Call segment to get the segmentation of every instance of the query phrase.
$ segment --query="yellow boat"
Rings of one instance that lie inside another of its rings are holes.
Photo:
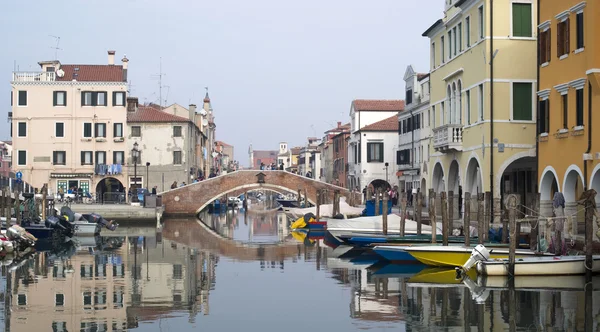
[[[452,268],[430,267],[421,271],[410,278],[406,281],[412,286],[417,286],[421,284],[425,284],[446,285],[451,285],[456,286],[462,284],[462,277],[457,279],[457,274],[455,269]],[[467,272],[468,276],[474,279],[477,277],[477,273],[472,269]]]
[[[403,249],[410,254],[416,259],[425,265],[443,267],[460,267],[464,265],[470,257],[473,250],[473,247],[455,246],[414,246]],[[508,258],[509,252],[509,248],[495,248],[490,250],[490,259],[503,259]],[[517,258],[538,256],[541,255],[530,250],[516,250],[515,253]],[[551,256],[553,254],[543,254]]]

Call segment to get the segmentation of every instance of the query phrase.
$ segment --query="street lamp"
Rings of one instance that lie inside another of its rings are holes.
[[[149,188],[149,170],[150,162],[146,162],[146,188]]]
[[[386,178],[386,183],[387,181],[389,185],[388,176],[388,171],[389,163],[387,162],[385,162]]]
[[[137,167],[138,159],[139,155],[138,144],[136,141],[133,145],[132,154],[134,166],[134,185],[135,183],[134,189],[136,189],[132,193],[132,202],[139,202],[137,194]]]

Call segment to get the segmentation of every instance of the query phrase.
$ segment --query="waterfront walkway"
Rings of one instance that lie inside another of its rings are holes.
[[[146,208],[139,206],[134,206],[127,204],[73,204],[69,207],[76,213],[97,213],[101,215],[106,219],[110,220],[112,219],[121,221],[125,220],[138,221],[159,221],[162,217],[162,207],[152,208]]]

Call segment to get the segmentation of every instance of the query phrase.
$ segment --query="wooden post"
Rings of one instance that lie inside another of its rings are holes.
[[[441,203],[441,207],[442,229],[442,237],[443,245],[446,246],[448,245],[449,228],[448,205],[447,199],[446,192],[441,192],[440,195]]]
[[[4,191],[4,195],[5,205],[4,203],[5,208],[4,212],[7,223],[7,227],[8,227],[13,224],[12,223],[11,217],[12,213],[11,214],[12,206],[12,200],[10,190],[7,186]]]
[[[506,199],[506,207],[508,211],[509,225],[510,234],[509,255],[509,262],[508,269],[509,277],[513,277],[515,269],[515,255],[516,247],[518,240],[517,235],[516,214],[517,210],[516,210],[519,200],[518,196],[514,194],[509,194]]]
[[[307,208],[309,204],[307,193],[307,191],[305,187],[303,191],[304,193],[304,207]]]
[[[4,204],[5,206],[4,191],[5,191],[4,188],[0,188],[0,217],[3,217],[4,215]]]
[[[369,186],[367,186],[366,199],[366,200],[370,200],[372,197],[374,193]],[[365,204],[366,206],[366,201]]]
[[[485,215],[484,224],[484,237],[485,241],[489,241],[489,231],[491,224],[493,220],[493,216],[491,214],[492,211],[491,208],[493,201],[491,192],[485,192],[485,210],[484,217]]]
[[[15,212],[16,222],[17,225],[21,225],[21,211],[20,206],[21,208],[20,193],[20,185],[16,185],[14,189],[14,194],[15,198],[14,203],[14,208]]]
[[[375,216],[378,216],[380,211],[380,191],[378,188],[375,192]]]
[[[415,220],[417,224],[417,235],[421,235],[422,229],[422,207],[423,199],[422,192],[419,191],[417,194],[417,205],[415,208]]]
[[[248,203],[248,192],[246,191],[245,190],[244,195],[243,207],[246,211],[248,207],[247,201]]]
[[[454,225],[453,222],[455,217],[454,214],[454,205],[455,207],[454,200],[454,192],[452,191],[448,191],[447,199],[448,209],[448,217],[450,225],[450,227],[452,227],[453,229]]]
[[[485,237],[486,239],[484,232],[485,232],[484,225],[484,198],[485,198],[483,193],[479,193],[477,197],[478,205],[477,215],[478,217],[478,240],[479,244],[483,244],[485,241]]]
[[[401,214],[400,231],[400,235],[401,237],[405,236],[405,221],[407,213],[406,211],[407,209],[407,194],[406,192],[402,192],[401,197]]]
[[[298,207],[301,207],[301,202],[302,204],[301,197],[301,190],[302,189],[298,188],[297,195],[297,203]]]
[[[591,282],[593,262],[593,221],[596,210],[595,198],[597,194],[596,190],[590,189],[583,193],[577,203],[584,206],[585,210],[585,257],[586,279]]]
[[[538,243],[537,240],[539,229],[539,216],[536,222],[531,223],[530,240],[530,249],[533,250],[537,252],[537,247]],[[540,195],[541,194],[537,193],[533,195],[533,208],[535,212],[541,211],[540,210]]]
[[[464,242],[465,246],[469,247],[470,245],[470,218],[471,198],[471,194],[465,191],[464,196],[464,200],[465,204],[464,205],[463,226],[463,231],[465,238]]]
[[[508,243],[509,233],[508,235],[509,229],[508,231],[509,225],[508,227],[509,219],[509,215],[510,211],[509,209],[508,202],[504,201],[504,218],[502,218],[501,217],[503,230],[502,231],[502,243]],[[506,197],[505,200],[507,199]]]
[[[383,203],[382,220],[383,230],[383,234],[386,235],[388,234],[388,219],[387,206],[389,198],[388,193],[389,192],[385,192],[383,195]]]
[[[321,194],[322,189],[317,189],[316,196],[316,220],[319,221],[320,217],[320,212]]]
[[[429,216],[430,220],[431,228],[432,243],[437,243],[437,234],[436,219],[435,206],[435,202],[436,194],[433,189],[429,189]]]
[[[340,213],[340,191],[336,189],[334,192],[334,199],[333,206],[334,214],[336,215]]]

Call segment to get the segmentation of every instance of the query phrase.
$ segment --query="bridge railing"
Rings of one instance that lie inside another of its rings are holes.
[[[33,193],[35,192],[35,188],[28,183],[25,182],[17,183],[16,179],[2,176],[0,176],[0,188],[8,188],[12,193],[17,187],[21,192],[28,193]]]
[[[108,204],[123,204],[127,203],[127,194],[124,192],[104,192],[102,196],[102,201],[97,203]]]

